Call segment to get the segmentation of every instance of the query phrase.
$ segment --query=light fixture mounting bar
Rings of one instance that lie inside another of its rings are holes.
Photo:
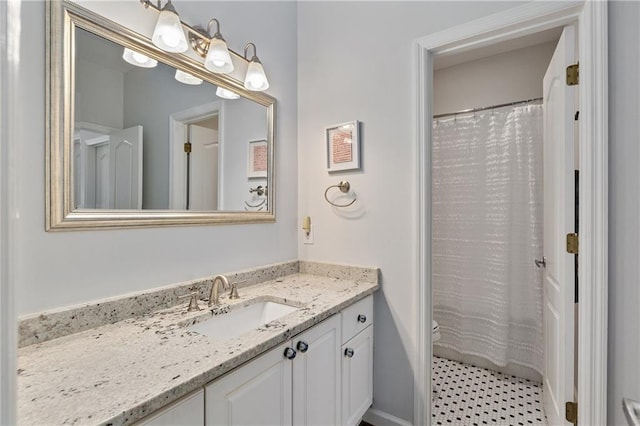
[[[200,34],[195,35],[190,32],[188,35],[189,42],[194,52],[204,58],[207,54],[209,43],[209,38],[208,38],[204,28],[197,26],[193,29]]]

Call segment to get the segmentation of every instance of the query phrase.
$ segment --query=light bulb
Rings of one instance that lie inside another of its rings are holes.
[[[247,70],[244,83],[244,87],[252,91],[263,91],[269,88],[269,84],[262,65],[258,59],[254,57],[249,64]]]
[[[180,19],[175,9],[170,1],[169,1],[162,10],[159,15],[152,38],[153,44],[165,51],[175,53],[181,53],[188,50],[188,45]]]
[[[136,62],[141,64],[146,62],[149,58],[137,52],[132,53],[132,57]]]
[[[203,80],[194,76],[191,74],[178,69],[177,68],[175,75],[175,79],[180,82],[185,84],[192,85],[199,85],[203,83]]]
[[[168,28],[164,33],[160,35],[164,43],[168,46],[172,48],[174,48],[179,45],[180,41],[180,38],[174,28]]]
[[[206,57],[204,63],[205,68],[215,73],[229,73],[233,71],[234,67],[228,49],[227,44],[218,32],[210,41]]]
[[[157,66],[157,61],[146,56],[140,53],[127,48],[124,48],[123,56],[122,56],[125,61],[131,64],[139,67],[148,68],[152,68]]]
[[[240,95],[239,95],[234,92],[224,88],[220,87],[218,87],[216,91],[216,95],[221,98],[228,99],[236,99],[240,98]]]

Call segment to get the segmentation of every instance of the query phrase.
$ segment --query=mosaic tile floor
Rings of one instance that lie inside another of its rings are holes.
[[[547,422],[543,411],[542,384],[535,382],[434,356],[433,361],[433,383],[435,392],[432,403],[432,425],[507,425],[511,426],[528,425],[546,426]]]

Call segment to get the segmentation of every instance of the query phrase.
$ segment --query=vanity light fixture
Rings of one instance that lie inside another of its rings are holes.
[[[191,85],[199,85],[203,83],[203,80],[194,76],[191,74],[183,71],[179,69],[177,69],[175,75],[175,79],[180,82],[184,84]]]
[[[248,42],[244,49],[244,58],[249,61],[244,83],[245,88],[252,91],[263,91],[269,88],[269,84],[264,69],[258,58],[255,44]],[[247,52],[249,47],[253,46],[254,54],[250,60],[247,59]]]
[[[216,19],[211,19],[206,30],[200,27],[193,27],[181,21],[172,3],[168,0],[165,6],[161,7],[161,0],[157,0],[157,6],[150,0],[140,0],[144,7],[154,9],[160,13],[152,38],[153,44],[165,51],[175,53],[182,53],[188,50],[188,46],[185,36],[185,29],[188,35],[189,42],[194,52],[204,58],[204,65],[206,69],[215,73],[228,74],[234,71],[234,64],[226,42],[220,32],[220,22]],[[264,91],[270,87],[262,64],[257,56],[255,43],[248,43],[245,47],[243,57],[233,52],[240,60],[244,59],[248,64],[243,86],[252,91]],[[248,47],[253,47],[253,55],[251,59],[247,58]],[[216,23],[216,32],[211,36],[212,23]]]
[[[230,90],[220,87],[218,87],[216,91],[216,95],[221,98],[228,99],[236,99],[240,98],[240,95]]]
[[[217,19],[214,18],[209,21],[208,28],[208,32],[210,35],[212,22],[216,22],[216,32],[210,39],[204,63],[205,68],[215,73],[230,73],[235,69],[225,40],[220,33],[220,25]]]
[[[188,46],[180,18],[176,10],[170,0],[168,0],[165,6],[161,9],[154,31],[152,38],[153,44],[165,51],[175,53],[181,53],[188,50]]]
[[[122,56],[125,61],[131,64],[139,67],[148,68],[152,68],[157,66],[157,61],[146,56],[140,53],[125,47],[124,51]]]

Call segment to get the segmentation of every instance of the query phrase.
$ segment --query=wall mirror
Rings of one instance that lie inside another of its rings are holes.
[[[274,193],[275,99],[263,93],[245,90],[242,83],[229,76],[210,73],[200,62],[185,55],[165,53],[154,46],[149,39],[73,3],[52,1],[47,3],[48,42],[47,85],[47,230],[231,223],[275,222]],[[134,66],[130,62],[140,62],[149,57],[152,67]]]

